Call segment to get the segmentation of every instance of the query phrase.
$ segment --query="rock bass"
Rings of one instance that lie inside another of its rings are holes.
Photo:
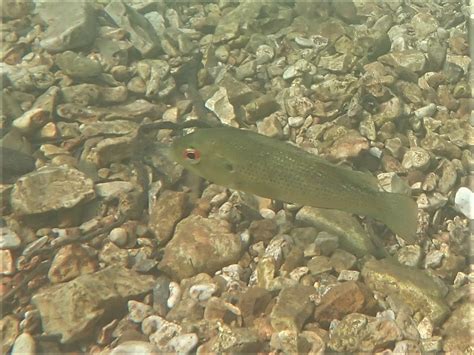
[[[175,139],[171,145],[169,153],[172,159],[194,173],[216,184],[264,197],[282,201],[322,208],[335,209],[372,217],[386,224],[391,230],[411,243],[415,241],[417,225],[417,205],[409,196],[379,191],[377,179],[370,175],[332,164],[325,160],[288,143],[245,130],[228,127],[198,129],[192,133]]]

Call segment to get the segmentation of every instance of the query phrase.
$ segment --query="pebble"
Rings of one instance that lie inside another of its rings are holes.
[[[128,302],[128,312],[129,310],[128,318],[135,323],[141,323],[145,318],[153,314],[153,309],[151,306],[137,301],[131,300],[129,301]]]
[[[15,273],[15,265],[13,255],[11,250],[0,250],[0,274],[3,275],[11,275]]]
[[[198,336],[194,333],[188,333],[186,334],[182,334],[174,337],[168,342],[167,346],[172,348],[176,353],[181,354],[188,354],[197,346],[198,342]]]
[[[290,127],[297,128],[302,126],[305,121],[305,118],[300,116],[291,116],[289,117],[288,118],[288,124]]]
[[[397,251],[397,259],[399,263],[407,266],[416,267],[418,266],[420,262],[422,257],[422,253],[421,249],[419,245],[408,245],[401,248]]]
[[[17,249],[21,244],[21,240],[17,233],[9,228],[8,227],[4,227],[0,229],[0,249]]]
[[[124,355],[128,354],[133,355],[137,354],[144,355],[154,355],[159,353],[159,349],[152,345],[151,343],[143,341],[125,341],[113,349],[110,353],[112,355]]]
[[[36,344],[34,339],[31,334],[27,333],[21,333],[16,339],[13,346],[11,353],[13,355],[32,355],[36,354]]]
[[[189,292],[190,297],[194,299],[199,302],[202,302],[208,300],[217,290],[217,285],[211,283],[207,283],[205,284],[200,284],[194,285],[190,287]]]
[[[469,188],[465,187],[460,187],[457,191],[455,197],[455,205],[456,209],[465,215],[468,219],[474,219],[474,194]]]
[[[417,328],[421,339],[428,339],[432,337],[433,329],[433,325],[429,318],[428,317],[424,317],[418,325]]]
[[[428,151],[422,148],[418,147],[414,147],[407,151],[403,157],[402,164],[403,168],[408,169],[418,169],[422,171],[426,170],[429,166],[431,161],[430,155]]]
[[[358,281],[360,277],[360,272],[355,270],[341,270],[337,279],[339,281]]]
[[[425,268],[434,268],[439,267],[444,256],[444,252],[437,250],[433,250],[428,253],[425,258],[424,265]]]
[[[119,247],[122,247],[126,246],[128,239],[128,234],[126,229],[121,227],[117,227],[112,230],[109,234],[109,238],[111,242],[112,242]]]
[[[172,308],[178,303],[181,298],[182,292],[180,285],[176,282],[173,282],[173,281],[169,283],[169,299],[168,297],[167,304],[168,308]]]

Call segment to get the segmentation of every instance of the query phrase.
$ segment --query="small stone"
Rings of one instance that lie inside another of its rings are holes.
[[[167,346],[173,349],[176,353],[181,354],[188,354],[197,346],[198,342],[198,336],[194,333],[189,333],[183,334],[177,336],[173,338],[168,342]]]
[[[115,265],[128,266],[129,262],[129,255],[128,251],[117,246],[113,242],[109,242],[105,244],[99,252],[98,259],[107,265]]]
[[[241,311],[244,325],[248,326],[252,326],[255,319],[261,314],[265,312],[265,309],[270,302],[272,298],[270,292],[265,289],[260,287],[252,286],[243,292],[240,297],[237,306]]]
[[[420,347],[416,341],[412,340],[404,340],[396,342],[393,352],[395,354],[412,354],[421,355],[421,351]]]
[[[340,272],[337,280],[340,281],[358,281],[360,277],[360,272],[355,270],[341,270]]]
[[[430,319],[426,317],[422,319],[422,321],[418,324],[417,328],[421,339],[428,339],[432,337],[433,329],[433,325],[430,320]]]
[[[224,87],[219,87],[219,89],[215,92],[213,96],[206,101],[205,106],[217,116],[222,123],[228,125],[232,126],[236,126],[235,118],[236,118],[233,105],[230,103],[226,88]]]
[[[321,298],[321,302],[315,307],[314,317],[321,325],[326,326],[334,319],[341,319],[345,316],[352,313],[374,313],[376,306],[376,302],[371,291],[363,284],[355,281],[347,281],[333,287]]]
[[[125,355],[129,354],[132,355],[136,354],[147,355],[154,355],[159,353],[159,349],[152,345],[151,343],[143,341],[125,341],[113,349],[110,353],[112,355]]]
[[[114,181],[112,182],[100,183],[95,185],[95,189],[98,196],[107,199],[118,198],[122,194],[128,193],[134,189],[134,185],[130,182],[126,181]]]
[[[474,219],[474,194],[469,188],[465,187],[460,187],[457,191],[455,197],[455,205],[456,209],[465,215],[468,219]]]
[[[28,333],[22,333],[16,339],[11,352],[12,355],[32,355],[36,354],[36,343],[33,337]]]
[[[419,245],[408,245],[401,248],[397,251],[397,259],[399,262],[401,264],[412,267],[418,267],[421,261],[422,253],[421,249]]]
[[[265,117],[262,121],[258,121],[257,124],[258,133],[271,137],[276,138],[281,138],[283,133],[281,124],[277,117],[275,115],[271,115],[267,117]]]
[[[83,56],[74,52],[70,51],[66,51],[56,55],[56,63],[64,73],[72,77],[82,79],[86,78],[95,77],[99,75],[102,71],[102,66],[99,62]]]
[[[321,254],[325,256],[329,256],[338,248],[339,244],[339,238],[336,236],[331,234],[324,231],[318,233],[314,242],[316,248],[320,250]]]
[[[59,283],[71,280],[81,275],[94,273],[97,269],[98,265],[95,259],[91,254],[91,251],[85,247],[79,244],[71,244],[63,247],[58,250],[54,258],[48,273],[49,280],[53,283]]]
[[[414,147],[407,151],[403,157],[402,166],[406,169],[418,169],[422,171],[426,170],[430,166],[431,158],[429,152],[422,148],[418,147]]]
[[[0,249],[17,249],[21,244],[21,240],[17,233],[7,227],[4,227],[0,229]]]
[[[437,109],[436,105],[434,103],[430,103],[429,105],[422,107],[414,111],[414,115],[418,118],[432,117],[435,113]]]
[[[153,309],[151,306],[137,301],[131,300],[129,301],[128,302],[128,312],[129,310],[128,318],[135,323],[141,323],[145,318],[149,316],[153,313]]]
[[[169,296],[167,302],[167,307],[170,309],[174,307],[181,300],[182,290],[180,286],[177,282],[170,282],[169,285]]]
[[[332,267],[338,272],[343,271],[341,270],[349,269],[353,268],[357,260],[357,258],[353,255],[346,251],[345,250],[337,249],[331,256],[329,262]]]
[[[310,269],[309,270],[312,275],[318,275],[332,270],[333,268],[328,257],[324,256],[316,256],[309,260],[306,266]]]
[[[128,234],[126,229],[121,227],[117,227],[119,228],[114,228],[109,234],[109,240],[119,247],[125,247],[127,243],[128,239]]]
[[[15,266],[13,255],[11,250],[0,250],[0,275],[12,275],[14,274],[16,269]]]
[[[278,331],[287,330],[291,330],[296,332],[300,331],[305,321],[311,314],[313,310],[313,304],[309,297],[317,291],[312,287],[298,285],[292,286],[283,288],[279,295],[276,303],[271,312],[271,323],[274,329]]]
[[[439,178],[438,187],[439,192],[445,194],[449,193],[456,183],[457,179],[457,172],[455,166],[451,161],[447,160],[444,164],[443,166],[442,173],[441,177]]]
[[[425,258],[424,265],[425,268],[435,268],[439,266],[444,256],[443,252],[439,250],[433,250],[428,253]]]
[[[189,292],[190,297],[194,299],[199,302],[203,302],[209,299],[216,292],[218,288],[216,284],[210,283],[206,283],[204,284],[196,284],[190,287]]]

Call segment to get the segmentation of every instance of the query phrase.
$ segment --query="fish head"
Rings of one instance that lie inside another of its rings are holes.
[[[185,168],[202,177],[210,181],[218,184],[227,185],[233,180],[234,170],[234,165],[231,160],[231,157],[222,150],[225,149],[221,138],[212,134],[208,134],[207,129],[202,129],[181,137],[176,137],[171,146],[169,154],[171,158]]]

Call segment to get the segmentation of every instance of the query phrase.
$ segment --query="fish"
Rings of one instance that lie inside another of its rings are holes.
[[[318,156],[286,142],[272,138],[247,130],[230,127],[217,127],[215,128],[200,128],[191,133],[175,138],[169,149],[170,158],[188,170],[211,182],[225,187],[284,202],[329,209],[334,209],[371,217],[382,222],[398,235],[411,244],[416,241],[417,220],[417,205],[411,197],[401,194],[380,191],[377,179],[369,174],[333,164]]]

